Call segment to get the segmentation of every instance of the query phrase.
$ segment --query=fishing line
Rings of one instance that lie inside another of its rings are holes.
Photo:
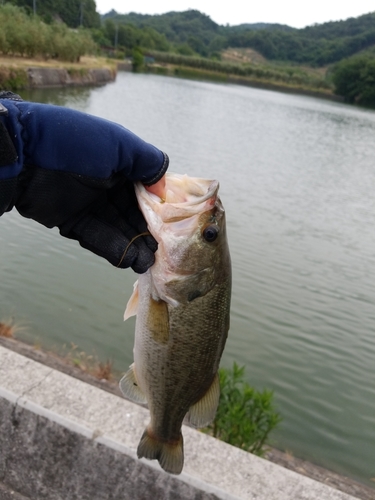
[[[121,267],[120,266],[123,261],[130,246],[136,239],[142,236],[151,236],[151,233],[149,232],[143,232],[133,237],[130,241],[126,247],[120,260],[117,266],[117,267]]]

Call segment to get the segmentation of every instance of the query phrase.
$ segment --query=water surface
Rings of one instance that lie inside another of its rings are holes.
[[[229,367],[233,361],[245,365],[248,382],[260,389],[269,388],[275,390],[275,402],[284,419],[279,430],[273,434],[273,444],[294,454],[370,484],[375,474],[375,229],[375,113],[327,101],[232,85],[207,83],[155,76],[120,73],[115,83],[92,89],[40,90],[23,94],[24,98],[68,106],[119,122],[168,153],[171,159],[170,171],[220,179],[221,195],[226,210],[234,277],[231,329],[222,364]],[[122,322],[122,315],[136,277],[131,271],[120,271],[57,234],[19,216],[15,211],[0,219],[0,316],[13,316],[28,324],[30,337],[47,346],[59,347],[72,342],[87,352],[113,359],[118,369],[125,370],[132,361],[134,321]]]

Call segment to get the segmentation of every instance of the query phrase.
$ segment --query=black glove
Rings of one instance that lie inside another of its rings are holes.
[[[0,92],[0,103],[5,107],[7,112],[0,113],[0,215],[15,206],[21,215],[35,220],[50,228],[57,226],[63,236],[77,240],[84,247],[105,258],[113,265],[123,268],[131,266],[136,273],[143,273],[153,264],[157,243],[151,235],[144,235],[147,231],[146,223],[139,209],[134,190],[135,180],[150,185],[161,179],[168,167],[168,157],[158,149],[142,140],[120,125],[75,111],[55,106],[23,102],[13,95],[4,96]]]

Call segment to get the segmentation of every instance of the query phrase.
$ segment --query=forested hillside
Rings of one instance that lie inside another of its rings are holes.
[[[230,48],[255,50],[267,60],[279,63],[328,68],[326,81],[331,83],[336,94],[343,96],[347,102],[362,104],[368,106],[375,106],[375,12],[346,20],[310,26],[303,29],[295,29],[288,26],[262,23],[253,24],[242,24],[238,26],[219,26],[207,16],[194,9],[184,12],[173,12],[155,16],[135,14],[120,15],[113,11],[104,16],[103,29],[108,31],[109,27],[121,26],[136,31],[151,30],[163,37],[163,44],[158,46],[153,42],[148,48],[176,53],[186,56],[199,56],[205,58],[220,60],[224,50]],[[256,69],[248,67],[240,71],[254,74]],[[294,70],[289,67],[286,71],[294,78]]]
[[[248,32],[261,31],[270,32],[274,30],[287,31],[294,31],[294,29],[288,26],[277,24],[258,23],[254,24],[243,24],[233,27],[218,25],[207,16],[196,10],[190,10],[183,12],[170,12],[165,14],[152,16],[133,13],[122,15],[113,10],[103,16],[104,24],[110,22],[122,25],[127,25],[142,29],[150,28],[165,36],[166,41],[171,44],[175,52],[185,55],[200,55],[204,57],[208,57],[217,56],[220,51],[231,46],[246,47],[250,46],[242,43],[242,36]],[[241,43],[237,45],[232,45],[230,38],[237,36],[241,39]]]
[[[269,78],[280,80],[279,73],[287,86],[297,81],[312,82],[314,88],[333,88],[348,101],[370,105],[375,98],[375,12],[354,18],[296,29],[286,25],[263,23],[250,24],[246,23],[237,26],[219,25],[197,10],[188,10],[184,12],[169,12],[163,15],[119,14],[113,10],[102,17],[97,13],[95,0],[2,0],[0,8],[17,7],[23,10],[15,14],[3,13],[7,20],[0,31],[0,52],[12,54],[38,54],[44,57],[78,59],[85,47],[119,58],[132,57],[136,68],[142,67],[144,54],[151,53],[166,65],[178,60],[181,65],[191,65],[195,68],[208,68],[212,71],[240,75],[263,75],[261,80]],[[251,60],[240,59],[248,51],[259,55]],[[231,51],[241,56],[234,60],[227,60]],[[321,68],[318,76],[313,68]],[[93,41],[92,46],[88,41],[87,36]],[[69,50],[65,50],[64,45],[69,46]]]
[[[92,29],[95,41],[101,45],[121,47],[125,50],[131,50],[135,47],[173,52],[185,55],[220,58],[220,53],[229,47],[254,49],[269,60],[307,64],[314,66],[323,66],[337,62],[375,45],[375,12],[356,18],[310,26],[303,29],[295,29],[285,25],[261,23],[251,24],[242,24],[238,26],[222,26],[212,21],[210,17],[196,10],[188,10],[184,12],[171,12],[161,15],[144,15],[133,13],[122,15],[113,10],[100,18],[96,10],[95,0],[3,0],[2,4],[13,4],[24,8],[27,12],[32,14],[35,6],[39,17],[48,24],[54,21],[63,21],[68,27],[75,28],[82,26]]]
[[[35,0],[35,4],[33,0],[3,0],[2,4],[9,3],[24,8],[26,12],[33,13],[34,5],[38,16],[48,23],[59,20],[64,22],[68,27],[75,28],[82,25],[89,28],[100,27],[100,15],[97,13],[95,0]]]
[[[321,66],[334,63],[352,55],[375,44],[375,12],[343,21],[331,22],[312,26],[302,29],[295,29],[288,26],[258,23],[253,25],[247,24],[232,27],[228,26],[221,26],[215,23],[207,16],[196,10],[191,10],[184,12],[171,12],[166,14],[152,16],[132,13],[125,15],[120,15],[113,11],[104,16],[104,20],[110,20],[115,23],[131,25],[138,28],[152,28],[165,36],[167,41],[175,45],[178,52],[184,47],[207,58],[228,47],[248,47],[256,50],[269,60],[286,61]]]
[[[274,60],[290,61],[320,66],[333,63],[352,55],[375,44],[375,12],[357,18],[311,26],[303,29],[287,31],[278,29],[270,30],[248,30],[244,32],[234,32],[228,36],[228,45],[238,47],[250,47],[260,52],[264,57]]]
[[[198,54],[205,57],[212,55],[212,53],[224,47],[225,41],[220,35],[221,27],[210,19],[207,15],[203,14],[196,10],[190,10],[183,12],[171,12],[161,15],[150,16],[133,13],[125,15],[120,15],[113,11],[104,17],[105,25],[110,20],[117,23],[131,25],[137,28],[145,29],[150,28],[165,36],[166,41],[178,52],[187,55]]]

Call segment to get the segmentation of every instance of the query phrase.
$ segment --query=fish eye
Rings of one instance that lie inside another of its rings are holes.
[[[219,231],[218,227],[215,225],[210,225],[205,228],[202,233],[205,240],[210,243],[214,242],[217,238]]]

